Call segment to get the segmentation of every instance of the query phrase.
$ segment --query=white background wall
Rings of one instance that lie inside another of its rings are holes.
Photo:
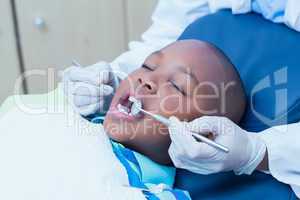
[[[59,79],[58,72],[70,65],[72,59],[76,59],[83,65],[89,65],[101,60],[111,61],[112,60],[127,49],[127,43],[132,40],[138,40],[142,32],[146,30],[151,23],[150,16],[156,5],[157,0],[78,0],[10,0],[0,0],[0,103],[9,95],[13,95],[13,90],[16,78],[20,75],[22,66],[27,73],[31,73],[30,77],[26,78],[26,90],[30,93],[43,93],[54,88]],[[17,30],[19,34],[20,48],[21,55],[18,55],[15,34]],[[17,17],[17,23],[14,25],[13,12]],[[15,11],[12,11],[12,2],[15,1]],[[24,59],[21,67],[20,57]],[[40,20],[40,25],[36,24]],[[16,25],[17,29],[13,27]],[[50,76],[50,83],[48,80]]]
[[[0,103],[4,100],[9,93],[10,95],[13,90],[14,83],[17,77],[20,72],[19,67],[19,63],[18,63],[15,37],[13,27],[13,23],[10,6],[10,2],[7,0],[0,0]]]

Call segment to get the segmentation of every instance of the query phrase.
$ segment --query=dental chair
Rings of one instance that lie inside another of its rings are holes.
[[[249,131],[256,132],[263,130],[275,125],[297,122],[300,121],[300,89],[298,84],[300,72],[300,33],[296,32],[281,24],[276,24],[268,21],[259,15],[253,13],[241,15],[232,15],[230,11],[225,10],[199,19],[190,25],[179,38],[179,40],[190,39],[204,40],[213,44],[222,50],[231,60],[240,74],[242,80],[246,91],[248,104],[245,114],[240,124],[240,126]],[[279,182],[271,176],[263,173],[257,172],[250,176],[237,176],[230,172],[211,175],[197,175],[184,170],[178,170],[176,176],[176,187],[184,189],[190,192],[192,199],[198,200],[230,200],[234,199],[247,200],[259,199],[261,200],[268,199],[284,200],[297,199],[295,195],[289,186]]]

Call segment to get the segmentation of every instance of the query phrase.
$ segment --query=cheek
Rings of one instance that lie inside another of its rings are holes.
[[[145,124],[142,121],[134,123],[130,123],[126,121],[120,120],[115,120],[108,117],[107,117],[104,122],[104,128],[111,139],[125,144],[129,141],[133,141],[140,136],[142,136],[145,130],[150,127],[149,125],[145,127],[144,128]]]
[[[171,88],[167,87],[169,88],[164,88],[164,89],[160,91],[159,106],[160,112],[167,116],[174,115],[174,114],[179,112],[183,112],[184,109],[183,108],[186,103],[185,99],[183,96],[176,92],[171,89],[173,88]]]
[[[191,121],[202,116],[203,116],[203,112],[202,114],[201,109],[203,107],[205,107],[201,101],[197,101],[195,98],[191,97],[187,100],[186,106],[184,108],[184,115],[182,115],[187,121]]]
[[[196,118],[201,116],[201,112],[199,112],[199,102],[196,101],[191,97],[184,96],[180,94],[175,91],[172,91],[172,88],[168,88],[163,91],[161,91],[161,96],[159,103],[159,113],[163,115],[164,116],[169,117],[173,115],[177,117],[182,120],[185,120],[190,121]]]
[[[161,104],[161,108],[160,108],[164,113],[173,114],[171,113],[176,113],[181,111],[182,99],[178,96],[169,96],[167,97],[163,99],[162,98]]]
[[[116,141],[118,141],[120,142],[128,140],[128,136],[129,137],[123,130],[123,128],[119,122],[116,122],[109,117],[106,117],[106,118],[103,125],[106,132],[110,138]]]

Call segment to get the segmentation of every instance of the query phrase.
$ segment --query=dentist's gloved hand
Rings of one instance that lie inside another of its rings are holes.
[[[171,124],[169,131],[172,142],[169,149],[169,154],[175,166],[179,168],[183,168],[199,174],[209,174],[232,170],[237,174],[251,174],[264,158],[266,151],[266,146],[257,134],[248,132],[242,129],[230,120],[224,117],[212,117],[207,116],[196,119],[191,122],[180,122],[177,118],[173,117],[170,118]],[[208,145],[202,142],[197,142],[195,138],[187,131],[193,131],[204,135],[211,132],[214,136],[214,141],[223,145],[229,148],[229,153],[226,153]]]
[[[99,112],[105,112],[110,104],[114,90],[117,86],[115,82],[116,78],[112,72],[109,63],[101,62],[90,66],[84,67],[72,66],[66,69],[63,74],[63,79],[64,91],[66,95],[74,107],[80,114],[85,116]]]

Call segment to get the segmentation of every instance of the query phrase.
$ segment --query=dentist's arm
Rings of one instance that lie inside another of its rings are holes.
[[[268,172],[279,181],[290,185],[293,190],[299,199],[300,197],[300,136],[300,122],[291,124],[272,127],[259,133],[261,139],[263,140],[267,147],[268,159]]]
[[[258,133],[247,132],[225,117],[205,117],[199,118],[189,123],[179,121],[173,117],[171,119],[172,124],[169,129],[170,135],[172,142],[169,151],[170,156],[175,166],[181,168],[187,169],[193,172],[203,174],[210,174],[225,171],[233,171],[237,174],[251,174],[254,170],[259,170],[270,174],[279,181],[290,185],[298,197],[300,197],[300,162],[299,158],[300,152],[300,134],[297,133],[300,131],[300,123],[274,127]],[[202,142],[198,142],[184,130],[194,131],[200,133],[213,133],[215,141],[229,148],[229,153],[225,153],[214,148]]]
[[[199,18],[222,9],[231,9],[233,14],[241,14],[251,12],[253,8],[255,12],[261,13],[266,18],[274,22],[283,22],[289,26],[297,30],[300,30],[300,5],[299,7],[296,0],[280,0],[276,1],[254,0],[160,0],[152,16],[152,25],[142,36],[142,41],[133,41],[129,43],[129,50],[121,55],[111,63],[113,67],[118,70],[120,65],[122,71],[130,72],[141,66],[146,57],[155,51],[177,40],[177,39],[189,24]]]

